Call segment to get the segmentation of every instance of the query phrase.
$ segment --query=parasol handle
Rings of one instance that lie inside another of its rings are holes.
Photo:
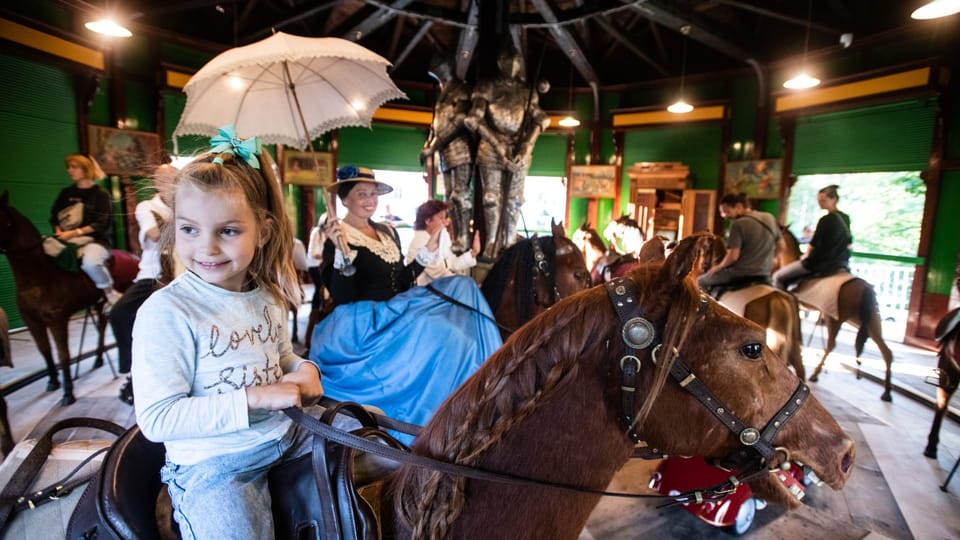
[[[338,247],[343,255],[345,265],[339,270],[341,274],[346,277],[350,277],[356,273],[356,268],[349,256],[349,249],[343,236],[341,234],[338,238]],[[328,219],[332,219],[337,220],[335,203],[333,194],[324,189],[325,202],[327,209]],[[314,155],[315,168],[317,166],[316,159]]]
[[[292,97],[307,141],[306,145],[311,155],[313,162],[314,170],[319,171],[319,165],[310,138],[309,132],[298,96],[296,92],[296,87],[289,72],[287,61],[283,61],[282,65],[285,81]],[[346,241],[341,235],[339,238],[339,247],[344,258],[345,264],[340,270],[341,275],[348,277],[355,274],[356,269],[352,262],[348,256],[349,250]],[[325,202],[327,208],[328,218],[338,219],[336,215],[334,195],[326,190],[327,185],[324,185]]]

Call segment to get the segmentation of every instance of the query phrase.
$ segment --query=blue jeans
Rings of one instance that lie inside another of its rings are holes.
[[[788,286],[802,277],[810,275],[813,273],[802,266],[802,260],[797,260],[786,265],[773,274],[773,285],[777,288],[785,290]]]
[[[237,453],[214,457],[192,465],[177,465],[168,461],[161,470],[161,480],[167,484],[175,517],[183,540],[272,539],[274,535],[270,494],[267,483],[267,474],[271,468],[310,452],[312,448],[312,434],[294,422],[280,440],[266,443],[249,452]],[[361,424],[352,418],[339,414],[333,426],[346,430],[356,429]],[[306,409],[311,416],[318,417],[323,409]]]
[[[78,254],[81,259],[81,268],[90,278],[98,289],[105,289],[113,286],[113,280],[109,271],[106,266],[107,261],[111,255],[109,249],[95,242],[91,242],[78,248]]]

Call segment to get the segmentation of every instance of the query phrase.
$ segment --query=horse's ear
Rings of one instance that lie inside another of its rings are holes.
[[[684,238],[677,246],[666,260],[663,269],[672,279],[679,281],[683,279],[702,259],[703,254],[710,248],[710,241],[709,236],[698,234]]]
[[[562,222],[558,223],[551,217],[551,230],[554,237],[565,237],[565,231],[562,225]]]
[[[663,242],[659,237],[655,236],[643,243],[637,256],[637,260],[642,263],[652,263],[663,262],[665,259],[665,251]]]

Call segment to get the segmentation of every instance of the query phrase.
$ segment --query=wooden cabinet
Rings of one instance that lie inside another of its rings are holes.
[[[631,184],[630,201],[634,217],[637,221],[645,238],[649,239],[654,235],[659,235],[669,240],[679,240],[696,232],[713,231],[716,202],[716,192],[712,190],[698,190],[688,189],[688,168],[681,163],[673,162],[663,163],[637,163],[627,170]]]

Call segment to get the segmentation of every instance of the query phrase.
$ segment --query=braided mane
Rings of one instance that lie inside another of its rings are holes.
[[[517,332],[459,389],[447,399],[415,442],[414,452],[465,465],[475,465],[536,411],[548,405],[557,393],[570,385],[585,386],[581,379],[588,374],[607,371],[596,366],[613,366],[623,354],[620,325],[611,307],[604,287],[594,287],[563,300],[539,315]],[[404,467],[396,474],[390,494],[398,517],[414,538],[443,538],[448,536],[465,503],[465,479],[414,467]],[[631,277],[637,285],[638,299],[650,317],[663,325],[662,341],[666,351],[678,349],[696,318],[699,296],[695,283],[689,278],[684,280],[682,290],[667,295],[656,283],[668,268],[657,265],[645,265],[635,270]],[[675,357],[669,354],[660,360],[638,416],[641,425],[666,380]],[[605,391],[603,395],[586,396],[590,400],[611,402],[607,408],[619,413],[619,402]],[[630,442],[621,430],[615,443],[629,447]],[[603,381],[605,387],[611,387],[612,381]]]

